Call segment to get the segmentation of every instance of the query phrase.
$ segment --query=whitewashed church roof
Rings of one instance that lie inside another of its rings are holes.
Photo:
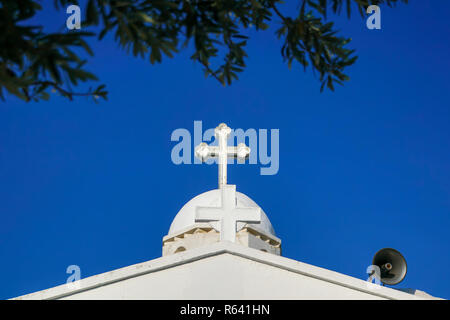
[[[219,146],[209,146],[202,142],[195,153],[202,158],[219,157],[219,188],[198,195],[183,206],[174,219],[163,243],[170,249],[171,244],[186,240],[183,244],[197,244],[183,251],[176,250],[163,257],[90,277],[68,284],[18,297],[16,299],[197,299],[247,300],[296,299],[437,299],[423,292],[414,290],[409,293],[378,285],[339,273],[283,257],[279,255],[280,243],[267,216],[255,202],[244,194],[236,191],[236,186],[227,184],[227,164],[226,160],[229,155],[244,158],[250,153],[250,149],[242,144],[231,148],[225,143],[230,130],[224,123],[216,127],[216,136],[219,140]],[[236,233],[247,224],[262,231],[255,236],[248,235],[245,246],[236,241]],[[199,223],[208,223],[221,234],[219,239],[212,229],[207,232],[192,233],[187,229],[201,229],[194,226]],[[262,249],[261,245],[272,242],[277,255]]]
[[[398,290],[369,283],[363,280],[280,256],[263,252],[227,241],[222,241],[211,245],[197,248],[82,279],[73,283],[71,287],[66,284],[15,298],[18,299],[150,299],[230,299],[234,300],[249,299],[264,299],[268,300],[287,299],[367,299],[410,300],[437,299],[423,292],[415,291],[411,294]]]

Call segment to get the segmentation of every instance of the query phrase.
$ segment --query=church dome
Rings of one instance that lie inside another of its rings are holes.
[[[214,189],[201,194],[192,199],[183,206],[174,219],[170,227],[168,235],[174,234],[195,224],[196,207],[219,207],[221,204],[221,189]],[[238,207],[252,207],[261,209],[261,223],[252,224],[254,223],[248,224],[257,229],[262,231],[267,234],[275,236],[275,232],[270,221],[264,212],[254,201],[244,194],[236,191],[236,203]],[[237,230],[242,229],[247,223],[243,222],[237,222]],[[209,222],[214,229],[218,230],[218,222]]]

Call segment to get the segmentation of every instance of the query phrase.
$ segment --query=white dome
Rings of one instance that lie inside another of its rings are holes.
[[[168,235],[175,234],[177,232],[195,224],[196,207],[219,207],[221,204],[221,189],[214,189],[201,194],[192,199],[182,207],[174,219],[170,227]],[[262,209],[261,210],[261,222],[256,224],[252,223],[250,224],[265,233],[276,236],[270,221]],[[251,207],[260,208],[254,201],[244,194],[236,191],[237,207]],[[242,222],[237,222],[237,231],[244,227],[248,223]],[[208,222],[212,227],[217,230],[219,229],[219,222]]]

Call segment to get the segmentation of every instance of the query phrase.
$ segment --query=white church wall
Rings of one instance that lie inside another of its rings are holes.
[[[370,286],[366,281],[283,257],[230,242],[224,241],[207,246],[196,248],[83,279],[73,285],[79,284],[78,289],[71,289],[67,285],[63,285],[16,298],[17,299],[207,299],[366,299],[431,299],[435,297],[421,296],[375,285]]]
[[[258,299],[384,299],[377,296],[302,275],[257,262],[249,260],[229,254],[222,254],[186,264],[118,282],[66,297],[66,299]]]

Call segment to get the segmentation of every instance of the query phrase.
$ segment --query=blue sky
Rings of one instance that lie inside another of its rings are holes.
[[[49,102],[27,103],[12,98],[0,103],[0,297],[9,298],[66,283],[66,267],[74,264],[80,266],[82,278],[160,257],[162,240],[178,210],[192,197],[217,187],[217,166],[172,164],[170,153],[176,143],[169,140],[174,129],[183,128],[193,131],[194,120],[202,120],[205,130],[225,121],[231,128],[280,129],[280,168],[277,175],[260,176],[260,165],[234,165],[229,167],[229,181],[259,204],[269,217],[282,244],[284,256],[362,279],[374,253],[385,246],[401,251],[408,263],[408,275],[396,288],[416,288],[444,298],[450,298],[450,280],[446,272],[450,267],[450,82],[448,1],[413,1],[392,9],[382,8],[382,30],[368,30],[363,19],[355,13],[350,20],[338,17],[337,22],[343,34],[353,39],[351,47],[356,49],[359,59],[348,71],[351,80],[334,92],[319,93],[320,84],[312,72],[295,65],[290,71],[280,56],[281,43],[272,35],[275,29],[251,34],[248,50],[247,69],[231,87],[223,87],[213,79],[205,79],[200,65],[191,62],[189,49],[155,67],[146,60],[133,58],[120,50],[112,40],[92,43],[95,54],[87,66],[107,85],[110,100],[97,104],[85,98],[68,101],[54,94]],[[63,26],[67,16],[64,11],[45,10],[36,21]]]

